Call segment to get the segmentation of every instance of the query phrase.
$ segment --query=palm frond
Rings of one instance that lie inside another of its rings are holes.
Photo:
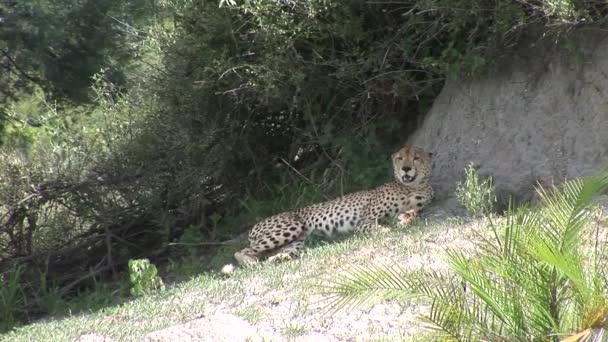
[[[469,340],[470,336],[464,330],[465,325],[462,323],[465,319],[463,313],[466,312],[464,309],[466,303],[455,300],[450,303],[446,303],[439,300],[434,300],[431,306],[429,315],[422,317],[422,321],[427,329],[431,330],[439,337],[443,340],[451,340],[458,341]]]
[[[453,270],[469,285],[475,296],[481,299],[494,315],[504,323],[508,323],[508,314],[505,307],[506,301],[502,289],[496,287],[498,284],[492,281],[491,277],[481,269],[479,261],[469,258],[458,252],[448,251],[448,259]]]
[[[608,173],[600,176],[577,179],[564,182],[562,186],[549,192],[540,188],[539,193],[541,197],[541,215],[544,222],[528,241],[528,252],[539,262],[552,268],[556,275],[554,281],[555,285],[569,283],[569,295],[573,297],[580,310],[585,311],[590,310],[585,308],[597,301],[598,292],[587,270],[589,265],[585,264],[582,253],[585,236],[589,236],[593,215],[590,209],[594,196],[608,189]]]
[[[419,280],[415,273],[406,274],[406,272],[397,266],[392,266],[377,264],[370,264],[368,265],[354,265],[324,280],[315,286],[319,289],[319,293],[325,295],[327,303],[326,310],[333,312],[344,309],[357,307],[362,305],[376,297],[391,298],[398,298],[403,300],[420,296],[417,292],[410,291],[413,286],[417,287]]]

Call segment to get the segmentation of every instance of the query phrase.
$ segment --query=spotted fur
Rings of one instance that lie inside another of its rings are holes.
[[[312,233],[319,233],[329,237],[338,232],[365,232],[378,227],[378,221],[388,217],[397,217],[405,223],[411,222],[417,214],[433,197],[433,191],[428,181],[431,169],[431,154],[416,147],[405,146],[392,155],[394,181],[371,190],[352,193],[336,199],[288,212],[281,213],[265,219],[255,225],[250,232],[249,237],[250,246],[234,254],[239,264],[249,265],[257,262],[260,255],[270,253],[272,259],[289,258],[298,254],[304,247],[304,240]]]

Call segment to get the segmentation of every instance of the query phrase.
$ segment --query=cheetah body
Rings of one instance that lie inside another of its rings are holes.
[[[250,246],[235,254],[236,260],[241,264],[249,265],[256,262],[259,254],[270,252],[272,257],[288,257],[298,254],[303,248],[305,238],[314,233],[330,237],[337,233],[370,231],[376,227],[379,220],[391,217],[407,217],[409,221],[433,198],[433,191],[428,182],[430,171],[430,154],[418,148],[406,146],[392,156],[395,181],[383,185],[371,190],[352,193],[329,201],[272,216],[254,225],[249,235]]]

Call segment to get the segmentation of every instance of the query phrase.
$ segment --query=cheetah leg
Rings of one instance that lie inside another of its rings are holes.
[[[306,235],[304,225],[296,219],[286,215],[280,222],[284,228],[276,229],[273,221],[264,221],[253,227],[249,238],[250,246],[234,254],[235,258],[240,265],[247,266],[257,263],[260,255],[266,252],[285,249],[285,254],[290,254],[296,250],[303,247],[303,241]]]
[[[358,225],[354,228],[355,233],[370,233],[376,231],[386,232],[390,231],[390,228],[383,225],[379,224],[376,222],[365,222],[367,223],[362,223]]]
[[[268,259],[269,262],[276,262],[288,260],[292,259],[298,256],[304,248],[304,242],[306,235],[304,232],[298,238],[284,246],[272,252],[271,256]]]

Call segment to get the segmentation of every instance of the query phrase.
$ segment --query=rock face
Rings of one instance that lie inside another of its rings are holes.
[[[521,199],[530,199],[536,182],[546,185],[571,177],[591,174],[608,165],[608,35],[579,31],[560,44],[530,40],[522,44],[515,54],[498,63],[497,70],[480,79],[448,81],[424,120],[409,142],[434,152],[433,182],[438,198],[444,198],[453,194],[457,182],[463,179],[463,169],[471,162],[478,167],[481,175],[492,175],[499,194],[512,194]],[[569,45],[575,48],[565,49]]]

